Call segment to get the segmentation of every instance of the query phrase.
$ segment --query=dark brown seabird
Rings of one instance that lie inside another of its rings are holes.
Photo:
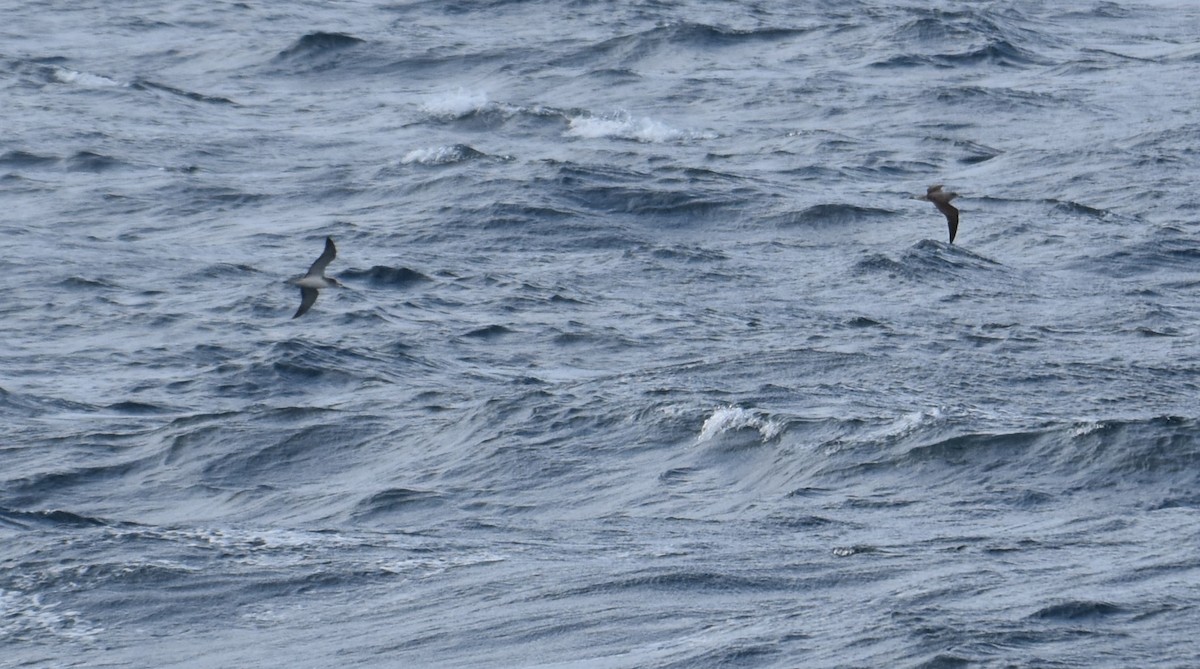
[[[942,191],[943,186],[939,184],[929,186],[926,194],[917,198],[924,201],[930,201],[946,217],[949,230],[949,242],[953,244],[959,221],[959,210],[950,204],[951,200],[958,197],[958,193]]]
[[[325,268],[336,256],[336,248],[331,237],[326,237],[324,251],[312,265],[304,276],[291,279],[287,282],[299,286],[301,291],[301,305],[293,317],[293,320],[303,315],[310,309],[317,299],[319,289],[331,287],[342,287],[337,280],[324,275]]]

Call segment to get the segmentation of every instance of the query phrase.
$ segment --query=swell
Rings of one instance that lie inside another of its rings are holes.
[[[902,278],[916,283],[940,286],[955,285],[984,285],[998,281],[1002,283],[1015,280],[1010,269],[987,257],[961,247],[927,239],[916,243],[896,257],[881,253],[871,253],[854,263],[851,271],[861,276],[874,277]]]
[[[35,529],[69,529],[90,528],[110,525],[108,521],[98,518],[76,514],[65,510],[33,511],[24,511],[0,507],[0,527],[5,527],[27,531]]]
[[[925,66],[944,68],[977,67],[983,65],[1011,68],[1025,68],[1050,64],[1052,60],[1038,53],[1056,48],[1060,42],[1051,31],[1044,27],[1045,21],[1027,18],[1018,11],[995,12],[986,8],[948,11],[936,9],[914,9],[914,17],[896,27],[890,34],[891,42],[899,46],[900,53],[874,62],[873,67],[886,68]]]
[[[753,191],[727,175],[705,170],[664,170],[650,173],[605,166],[567,163],[558,166],[554,178],[555,191],[574,208],[600,213],[650,216],[661,219],[676,219],[691,224],[728,215],[747,202]]]
[[[130,87],[136,90],[165,93],[183,99],[210,104],[238,106],[236,102],[223,96],[207,95],[140,78],[131,83]]]
[[[615,71],[630,70],[664,52],[690,50],[706,54],[710,51],[743,46],[754,48],[769,48],[772,44],[803,37],[811,32],[809,28],[769,26],[749,29],[739,29],[682,21],[657,26],[636,32],[625,34],[582,47],[573,53],[556,58],[551,64],[558,67],[585,65],[594,68],[598,66]]]
[[[1118,249],[1099,253],[1076,264],[1078,268],[1106,276],[1132,277],[1166,272],[1166,278],[1182,281],[1191,281],[1195,265],[1200,256],[1200,247],[1193,235],[1181,228],[1167,225],[1156,228],[1148,238],[1125,243]],[[1102,220],[1107,220],[1108,212],[1084,208],[1082,214]],[[1074,214],[1082,213],[1078,205],[1071,203],[1067,205]]]
[[[1044,65],[1052,62],[1003,40],[997,40],[973,49],[960,52],[925,55],[913,54],[903,54],[873,63],[874,68],[902,68],[924,66],[947,68],[988,65],[1017,68],[1025,68],[1037,65]]]
[[[886,219],[896,216],[894,211],[880,208],[868,207],[839,203],[823,203],[809,206],[800,211],[779,215],[775,217],[781,227],[803,227],[833,225],[840,226],[864,224],[881,219]]]
[[[311,65],[329,65],[328,59],[338,52],[365,44],[365,40],[343,33],[333,33],[317,31],[303,35],[275,56],[275,61],[305,61]]]
[[[968,481],[984,498],[1009,500],[1019,505],[1045,503],[1062,495],[1089,495],[1120,488],[1127,503],[1152,508],[1171,506],[1200,507],[1200,439],[1200,427],[1195,419],[1165,416],[1144,419],[1101,421],[1049,426],[1021,431],[980,432],[959,428],[944,418],[925,419],[901,430],[879,434],[872,430],[838,436],[826,445],[834,456],[821,466],[823,484],[860,477],[920,481],[922,485],[959,485]],[[1054,497],[1041,494],[1053,490]]]

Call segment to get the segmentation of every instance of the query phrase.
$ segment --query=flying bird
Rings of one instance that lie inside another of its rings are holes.
[[[957,193],[942,191],[943,186],[939,184],[929,186],[925,195],[920,196],[916,199],[932,202],[939,211],[946,217],[949,230],[949,242],[953,244],[959,221],[959,210],[949,203],[959,195]]]
[[[316,301],[319,289],[331,287],[343,287],[336,279],[324,276],[325,269],[336,256],[336,248],[331,237],[327,236],[323,252],[311,266],[304,276],[291,279],[287,282],[299,286],[301,293],[301,304],[292,319],[298,318],[306,313]]]

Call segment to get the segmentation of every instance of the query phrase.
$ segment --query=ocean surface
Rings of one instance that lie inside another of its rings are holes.
[[[1200,653],[1200,5],[1189,0],[972,2],[902,0],[311,2],[41,2],[5,3],[0,31],[0,342],[0,667],[501,667],[578,668],[837,667],[1199,667]],[[339,250],[328,272],[340,280],[300,319],[295,278],[319,255],[329,235]],[[914,197],[938,182],[960,194],[961,224],[953,246],[939,211]]]

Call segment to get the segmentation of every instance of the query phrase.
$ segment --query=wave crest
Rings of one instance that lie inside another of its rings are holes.
[[[677,129],[657,120],[644,117],[635,117],[623,111],[610,114],[576,116],[568,119],[567,136],[588,139],[608,138],[630,140],[645,143],[660,143],[701,139],[714,139],[718,136],[714,133]]]
[[[365,40],[343,33],[330,33],[318,31],[306,34],[275,56],[277,60],[284,60],[307,57],[353,47],[365,43]]]
[[[772,418],[760,410],[754,409],[746,409],[734,406],[718,407],[705,421],[697,439],[697,443],[706,443],[724,434],[745,430],[756,430],[760,435],[763,443],[773,440],[783,432],[786,426],[783,422]]]

